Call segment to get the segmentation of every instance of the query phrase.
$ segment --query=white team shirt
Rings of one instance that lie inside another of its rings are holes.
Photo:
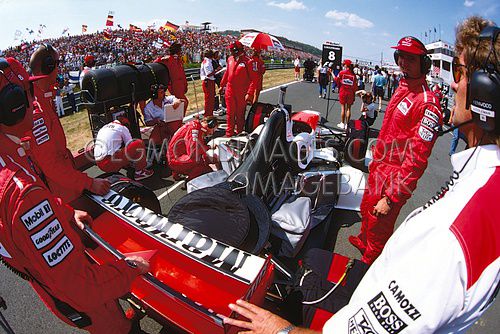
[[[100,129],[96,137],[94,149],[94,156],[96,161],[103,160],[106,156],[110,156],[133,140],[129,129],[118,121],[114,121],[107,124]]]
[[[212,60],[206,57],[205,57],[200,67],[200,77],[202,81],[206,79],[213,80],[215,80],[215,78],[213,74],[209,76],[206,76],[209,74],[213,72],[214,71],[212,63]]]
[[[300,67],[300,61],[297,57],[294,61],[294,67]]]
[[[147,122],[156,119],[164,120],[164,106],[167,104],[173,104],[176,96],[170,95],[169,96],[165,96],[164,100],[162,102],[162,107],[160,107],[154,104],[153,100],[150,100],[146,105],[144,111],[144,122]]]
[[[389,240],[379,258],[375,261],[358,286],[349,303],[329,320],[323,328],[323,333],[372,333],[377,334],[420,333],[462,333],[475,322],[493,301],[500,279],[500,209],[497,202],[500,197],[500,148],[495,145],[486,145],[478,148],[455,184],[442,199],[422,212],[415,210],[396,231]],[[451,156],[454,170],[459,171],[473,152],[473,148]]]

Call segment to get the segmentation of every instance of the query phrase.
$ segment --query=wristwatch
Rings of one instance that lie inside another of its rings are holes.
[[[392,202],[389,197],[385,196],[386,202],[389,207],[392,207]]]
[[[288,334],[295,328],[297,327],[293,325],[290,325],[278,331],[276,334]]]

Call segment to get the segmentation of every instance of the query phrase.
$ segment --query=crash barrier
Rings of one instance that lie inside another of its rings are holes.
[[[185,69],[186,78],[190,81],[191,80],[199,80],[200,78],[199,74],[200,68],[192,68],[190,69]],[[293,68],[293,64],[269,64],[269,62],[266,66],[266,70],[287,69]],[[83,106],[84,101],[81,98],[81,92],[79,91],[74,93],[76,104],[76,111],[79,111]],[[64,95],[63,100],[64,111],[66,115],[71,113],[71,108],[68,97]],[[70,78],[74,79],[69,81],[75,84],[79,84],[78,77],[79,71],[69,71],[77,73],[70,73]],[[116,66],[121,66],[120,64]],[[111,69],[112,67],[108,68]]]

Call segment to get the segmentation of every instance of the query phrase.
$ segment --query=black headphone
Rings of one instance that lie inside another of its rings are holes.
[[[480,32],[478,44],[474,53],[473,60],[477,52],[482,41],[488,39],[491,41],[489,53],[481,67],[472,73],[469,80],[467,88],[467,97],[466,108],[471,109],[473,122],[486,131],[500,134],[500,93],[499,89],[500,85],[500,74],[498,68],[498,59],[496,54],[495,45],[500,29],[496,26],[487,26]],[[495,57],[490,60],[491,55]]]
[[[26,112],[29,107],[29,100],[26,91],[20,86],[11,82],[3,71],[11,66],[5,58],[0,58],[0,74],[10,83],[4,86],[0,92],[0,123],[8,126],[12,126],[24,119]]]
[[[151,86],[151,94],[152,99],[154,99],[158,98],[158,91],[161,89],[165,89],[165,86],[161,84],[154,84],[152,85]]]
[[[432,59],[431,61],[430,57],[426,54],[420,56],[420,66],[421,64],[420,70],[422,74],[426,75],[430,70],[432,63]],[[426,49],[425,45],[418,39],[412,36],[407,36],[402,38],[410,38],[415,41],[423,47],[423,49]],[[397,65],[400,54],[400,50],[395,49],[394,54],[394,59],[396,63]]]
[[[42,43],[41,45],[46,49],[49,54],[45,57],[42,59],[40,68],[43,75],[47,75],[53,72],[56,67],[57,67],[58,63],[58,59],[55,59],[53,55],[57,53],[55,49],[53,48],[51,44]]]

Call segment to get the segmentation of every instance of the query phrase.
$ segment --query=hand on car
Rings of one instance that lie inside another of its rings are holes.
[[[84,230],[85,225],[89,225],[91,224],[93,220],[91,216],[85,211],[78,210],[74,210],[74,212],[73,221],[80,230]]]
[[[94,178],[92,181],[91,187],[90,187],[89,191],[93,193],[101,196],[107,194],[110,190],[111,184],[109,180],[101,178]]]
[[[149,272],[150,266],[149,262],[142,258],[143,257],[134,256],[130,256],[125,258],[126,261],[129,261],[136,265],[139,270],[140,270],[141,274],[145,274],[145,273]]]

